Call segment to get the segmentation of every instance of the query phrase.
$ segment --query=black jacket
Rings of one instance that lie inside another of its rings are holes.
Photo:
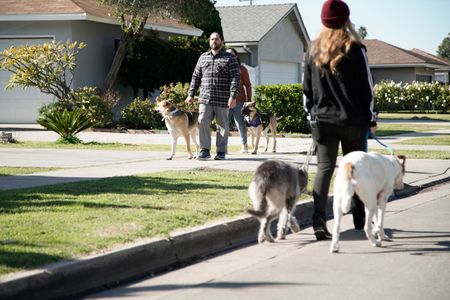
[[[375,121],[372,78],[365,54],[365,46],[354,43],[346,56],[337,65],[337,75],[333,75],[328,65],[323,67],[323,74],[321,74],[319,69],[315,66],[312,55],[307,54],[305,61],[303,88],[305,97],[304,100],[304,107],[310,115],[311,120],[316,120],[320,123],[325,123],[337,125],[354,126],[363,126],[367,127],[376,125]]]

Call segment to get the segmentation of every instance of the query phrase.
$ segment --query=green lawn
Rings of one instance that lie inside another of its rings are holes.
[[[446,160],[450,159],[450,152],[448,151],[440,151],[418,150],[396,150],[394,145],[394,150],[396,155],[404,155],[409,159],[442,159]],[[383,149],[373,149],[369,148],[369,151],[378,152],[387,155],[391,153],[387,150]]]
[[[16,167],[0,166],[0,176],[16,175],[25,174],[30,174],[40,172],[44,172],[56,170],[59,168],[47,168],[27,167]]]
[[[64,144],[53,142],[37,142],[27,141],[23,142],[4,144],[0,144],[0,148],[28,148],[61,149],[77,149],[100,150],[108,150],[131,151],[145,151],[166,152],[170,152],[172,146],[168,144],[132,144],[110,143],[101,143],[93,142],[78,144]],[[178,153],[186,151],[186,144],[178,144],[176,150]],[[240,145],[231,145],[227,148],[232,152],[236,152],[240,150]],[[192,151],[195,151],[195,146],[191,145]]]
[[[378,125],[376,135],[380,137],[381,136],[390,136],[408,133],[421,132],[431,131],[445,129],[450,129],[450,122],[448,126],[444,125],[419,124],[407,124],[383,123],[379,122]]]
[[[64,259],[74,258],[93,253],[98,253],[138,239],[168,236],[173,230],[200,225],[211,221],[232,217],[243,214],[245,208],[250,206],[247,190],[253,172],[219,171],[202,169],[200,170],[163,172],[149,175],[121,177],[9,191],[0,192],[0,275],[12,272],[35,267]]]
[[[446,121],[450,121],[450,114],[434,113],[379,113],[379,116],[378,114],[379,119],[384,119],[388,120],[392,119],[405,120],[425,120]]]
[[[401,141],[395,144],[419,145],[439,145],[450,146],[450,134],[446,134],[448,135],[439,135],[428,137],[422,137],[409,139]]]

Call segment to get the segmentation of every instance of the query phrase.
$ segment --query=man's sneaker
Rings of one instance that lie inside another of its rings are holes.
[[[241,153],[248,153],[248,145],[247,144],[243,144],[241,149]]]
[[[332,238],[332,236],[328,231],[325,227],[325,229],[321,228],[319,228],[314,230],[314,233],[316,237],[317,241],[326,240],[328,240]]]
[[[216,160],[225,160],[225,152],[218,152],[216,156],[213,158]]]
[[[211,157],[209,149],[202,149],[200,152],[199,156],[198,154],[198,160],[205,160],[211,158]]]

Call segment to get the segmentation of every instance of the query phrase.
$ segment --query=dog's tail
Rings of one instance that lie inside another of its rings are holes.
[[[254,209],[248,208],[250,209],[246,209],[247,212],[252,215],[256,217],[260,218],[265,216],[267,211],[267,200],[265,196],[266,191],[262,187],[258,185],[256,181],[252,181],[249,187],[248,191],[254,207]]]
[[[348,162],[343,165],[344,166],[339,168],[338,174],[336,176],[334,184],[334,202],[336,205],[340,205],[340,208],[344,214],[345,213],[349,212],[351,208],[352,198],[354,194],[354,188],[353,184],[354,176],[353,177],[354,171],[354,164]]]

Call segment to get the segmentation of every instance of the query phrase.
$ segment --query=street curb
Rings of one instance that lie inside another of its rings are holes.
[[[257,220],[252,217],[243,216],[232,220],[209,225],[187,232],[176,233],[167,239],[161,239],[144,242],[106,253],[87,257],[71,261],[67,261],[49,265],[44,268],[22,273],[0,280],[0,299],[56,299],[73,297],[104,288],[117,285],[124,282],[157,272],[166,270],[173,266],[182,265],[209,256],[247,244],[255,242],[259,224]],[[408,186],[403,190],[395,194],[390,200],[402,198],[412,195],[423,189],[449,181],[450,176],[443,177],[414,186]],[[298,204],[295,214],[303,228],[310,225],[313,211],[313,200],[308,200]],[[327,215],[332,216],[332,197],[329,197],[327,204]]]

